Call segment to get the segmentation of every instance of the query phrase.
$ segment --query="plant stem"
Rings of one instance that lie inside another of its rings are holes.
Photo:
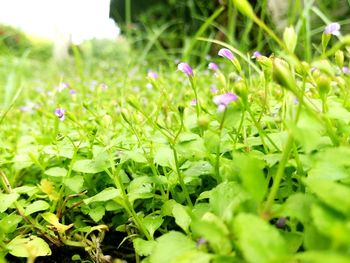
[[[110,177],[114,182],[117,188],[120,192],[124,203],[124,207],[127,212],[133,219],[137,227],[148,240],[153,240],[153,238],[149,233],[142,223],[141,219],[138,216],[128,198],[123,182],[122,183],[119,176],[119,172],[121,169],[122,164],[119,164],[118,168],[115,170],[113,165],[112,168],[113,172],[112,173],[107,169],[105,169],[105,171]]]
[[[279,164],[276,175],[275,175],[272,186],[265,205],[265,212],[269,213],[277,194],[280,185],[284,172],[284,170],[289,158],[291,150],[293,149],[294,139],[292,135],[293,134],[289,134],[285,148],[283,152],[282,158]]]
[[[191,200],[185,184],[184,179],[179,167],[179,164],[176,150],[174,145],[171,146],[173,147],[171,147],[173,151],[174,159],[175,161],[176,171],[178,175],[178,179],[181,187],[185,195],[185,196],[187,203],[191,209],[193,208],[193,204]]]
[[[216,161],[215,166],[216,176],[219,184],[221,182],[220,171],[220,141],[217,146],[216,157]],[[222,132],[224,121],[226,116],[227,108],[225,108],[220,124],[219,129],[219,137],[221,141],[221,139]]]

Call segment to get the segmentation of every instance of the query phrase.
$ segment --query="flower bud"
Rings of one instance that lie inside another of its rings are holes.
[[[284,32],[283,35],[284,44],[285,44],[289,52],[294,53],[295,48],[297,43],[297,35],[293,27],[287,27]]]
[[[340,69],[343,67],[344,61],[344,55],[343,51],[339,50],[337,50],[335,54],[335,61],[337,65]]]
[[[248,1],[246,0],[233,0],[233,2],[236,8],[244,15],[254,20],[256,17],[256,16],[252,7]]]
[[[237,83],[234,88],[235,89],[235,93],[244,101],[242,102],[247,102],[248,98],[248,93],[247,88],[244,82],[242,81],[241,81]]]
[[[275,81],[280,85],[288,90],[292,91],[293,93],[297,94],[295,81],[293,77],[293,75],[288,65],[284,60],[277,58],[276,57],[273,61],[273,76]]]
[[[207,129],[210,121],[209,117],[206,115],[203,115],[199,116],[199,117],[197,121],[198,126],[202,128]]]
[[[316,79],[316,82],[318,90],[321,96],[323,96],[327,95],[330,89],[331,79],[327,76],[323,74],[321,76]]]

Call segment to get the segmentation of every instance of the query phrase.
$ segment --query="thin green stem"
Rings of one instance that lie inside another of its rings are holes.
[[[105,172],[109,175],[111,179],[113,179],[115,184],[117,188],[120,192],[124,203],[124,207],[127,212],[133,219],[137,227],[145,237],[149,240],[153,240],[153,238],[149,233],[142,223],[141,219],[139,217],[135,211],[132,204],[131,204],[126,192],[123,182],[122,183],[119,176],[119,172],[121,168],[121,164],[120,163],[118,169],[115,170],[112,168],[114,170],[112,174],[108,169],[105,169]]]
[[[218,184],[221,180],[220,173],[220,154],[221,150],[220,148],[220,144],[222,133],[224,122],[226,115],[227,109],[226,107],[223,113],[219,128],[219,136],[220,140],[217,146],[216,153],[216,158],[215,167],[216,175],[218,182]]]
[[[178,175],[178,179],[181,187],[185,195],[185,196],[187,203],[191,209],[193,208],[193,204],[190,198],[189,193],[186,187],[184,180],[183,175],[180,170],[179,165],[179,163],[177,153],[174,145],[172,145],[173,154],[175,162],[176,170],[176,171]]]
[[[283,152],[282,158],[278,166],[277,172],[274,178],[273,183],[266,202],[265,207],[265,212],[269,213],[276,197],[282,179],[284,174],[285,167],[288,161],[290,154],[291,150],[293,149],[294,139],[292,135],[293,134],[289,134],[285,148]]]

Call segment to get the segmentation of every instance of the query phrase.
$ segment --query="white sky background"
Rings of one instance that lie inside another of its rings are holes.
[[[78,44],[85,40],[93,38],[116,38],[119,33],[119,29],[109,17],[109,0],[0,0],[0,23],[11,25],[17,27],[30,34],[55,40],[59,36],[72,38],[73,43]]]

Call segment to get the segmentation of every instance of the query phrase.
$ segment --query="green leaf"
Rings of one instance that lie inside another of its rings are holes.
[[[46,221],[52,225],[58,232],[62,233],[66,231],[73,226],[73,224],[67,225],[62,224],[59,222],[59,218],[54,214],[50,212],[46,212],[40,215],[44,218],[45,222]]]
[[[110,164],[108,160],[100,160],[98,161],[86,159],[84,160],[79,160],[75,162],[74,163],[72,169],[77,172],[86,173],[91,173],[93,174],[101,172],[110,167]]]
[[[162,225],[163,221],[164,221],[162,217],[157,215],[150,215],[142,219],[142,221],[145,227],[151,236],[153,237],[155,231]]]
[[[347,123],[349,123],[350,119],[350,112],[340,103],[336,101],[332,100],[328,100],[327,102],[328,110],[326,115],[330,118],[335,119],[342,120]]]
[[[314,158],[311,169],[308,173],[308,178],[326,180],[330,180],[334,181],[349,178],[349,173],[347,169],[350,157],[350,149],[347,147],[336,147],[334,148],[328,148],[324,150],[317,153]]]
[[[19,198],[19,194],[15,193],[7,194],[0,193],[0,213],[4,212]]]
[[[198,137],[197,139],[189,141],[184,142],[180,142],[176,144],[176,150],[179,156],[180,156],[188,160],[195,160],[202,159],[206,157],[207,153],[206,149],[204,145],[204,141],[202,138]]]
[[[100,221],[103,217],[105,214],[105,208],[102,206],[100,205],[93,208],[90,208],[90,210],[88,214],[94,221],[96,223]]]
[[[154,248],[157,244],[157,242],[153,240],[149,240],[149,241],[141,239],[142,238],[135,238],[133,241],[133,245],[136,252],[139,256],[150,256]]]
[[[206,130],[203,137],[204,139],[204,143],[207,150],[211,153],[216,153],[218,145],[219,144],[221,143],[220,138],[220,136],[216,133],[210,130]]]
[[[212,258],[213,258],[213,255],[199,251],[192,250],[185,253],[183,254],[177,258],[176,263],[210,263]]]
[[[141,176],[136,178],[131,181],[128,187],[128,196],[131,203],[138,199],[146,199],[154,197],[152,184],[156,183],[155,182],[154,178],[153,178],[149,176]]]
[[[66,187],[67,187],[75,193],[78,193],[82,191],[84,182],[84,177],[79,175],[69,178],[65,178],[64,182],[63,182]]]
[[[317,195],[321,200],[331,207],[347,215],[350,215],[350,187],[336,182],[325,180],[321,180],[306,178],[304,181],[311,191]]]
[[[239,164],[239,175],[243,185],[246,191],[250,193],[253,198],[259,203],[263,200],[266,194],[267,190],[267,182],[265,179],[263,171],[264,165],[262,161],[256,159],[249,156],[239,154],[233,157],[234,161]]]
[[[322,135],[324,132],[324,128],[316,118],[305,111],[301,111],[297,126],[292,126],[290,127],[296,139],[307,153],[309,153],[314,150],[319,148],[320,145],[326,144],[330,144],[332,142],[326,140]]]
[[[175,219],[176,224],[182,228],[188,234],[189,226],[191,223],[191,218],[186,208],[180,204],[177,203],[173,205],[172,213]]]
[[[36,236],[32,235],[31,236],[27,238],[17,237],[12,240],[6,245],[6,249],[9,250],[10,254],[16,257],[32,257],[47,256],[51,255],[51,251],[49,245],[42,239]]]
[[[87,204],[89,204],[95,202],[102,202],[110,200],[115,198],[119,196],[120,194],[118,189],[111,187],[104,189],[103,191],[97,194],[96,195],[86,199],[84,199],[84,203]]]
[[[46,202],[42,200],[39,200],[32,203],[25,208],[25,215],[27,215],[27,216],[39,211],[43,211],[49,209],[50,207],[50,205]]]
[[[198,161],[194,162],[191,162],[190,165],[183,173],[185,176],[194,176],[209,175],[213,173],[213,168],[211,164],[209,162],[205,161]]]
[[[254,263],[257,262],[261,263],[280,262],[287,262],[284,257],[287,256],[288,250],[285,241],[279,233],[277,229],[270,225],[265,221],[254,215],[241,213],[235,218],[233,223],[234,233],[238,239],[238,244],[244,255],[245,261]]]
[[[346,225],[348,224],[344,217],[339,214],[333,210],[317,205],[312,206],[312,215],[314,223],[319,232],[325,236],[329,237],[333,240],[338,244],[342,243],[346,245],[350,243],[350,227]]]
[[[50,176],[57,177],[63,177],[67,175],[67,170],[65,168],[59,167],[53,167],[45,171],[45,174]]]
[[[23,219],[22,217],[16,214],[9,214],[11,215],[7,215],[0,220],[0,233],[5,233],[5,234],[14,232],[16,230],[17,226]]]
[[[211,191],[209,203],[214,213],[219,217],[226,221],[230,221],[235,213],[240,207],[244,202],[250,199],[249,195],[246,192],[240,185],[234,182],[223,182]]]
[[[310,215],[311,207],[312,204],[315,200],[315,198],[309,194],[296,193],[288,197],[288,198],[278,211],[276,212],[275,216],[281,216],[295,218],[297,219],[304,224],[310,223],[311,219],[311,213]]]
[[[153,250],[151,255],[149,259],[151,263],[177,263],[177,259],[189,251],[196,249],[196,243],[186,236],[179,232],[171,231],[156,239],[157,243]]]
[[[343,253],[338,253],[334,251],[309,251],[297,254],[294,258],[299,261],[307,263],[333,262],[340,263],[349,263],[350,261],[350,257],[346,255]]]
[[[145,158],[144,154],[141,153],[136,151],[137,150],[132,150],[134,151],[125,151],[124,154],[130,159],[137,163],[148,163],[147,159]]]
[[[206,212],[199,220],[194,220],[191,225],[191,229],[194,234],[199,237],[205,238],[209,242],[210,246],[216,254],[227,255],[232,252],[232,242],[229,237],[229,231],[224,223],[221,218],[216,216],[210,212]]]
[[[166,146],[159,148],[156,152],[154,156],[154,162],[159,165],[161,166],[173,168],[175,167],[175,163],[174,156],[172,149],[169,147],[164,147]]]

